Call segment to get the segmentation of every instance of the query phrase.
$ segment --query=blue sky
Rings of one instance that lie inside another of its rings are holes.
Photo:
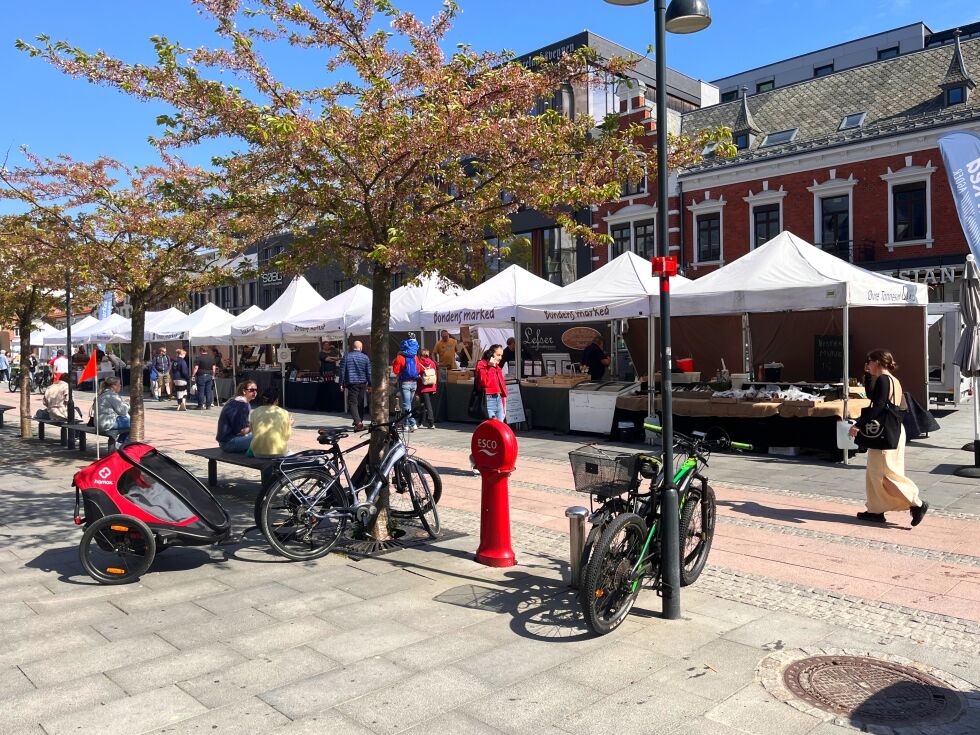
[[[46,34],[92,51],[101,48],[128,61],[152,61],[151,35],[162,34],[189,47],[211,42],[210,26],[187,0],[32,0],[6,3],[0,28],[0,67],[5,108],[0,118],[0,155],[10,149],[10,163],[17,162],[16,148],[24,144],[40,156],[64,153],[83,160],[104,154],[135,165],[153,159],[145,138],[156,132],[154,118],[164,108],[138,102],[120,93],[66,77],[42,61],[13,49],[14,39]],[[980,10],[961,0],[933,0],[927,3],[910,0],[710,0],[714,22],[709,29],[695,35],[668,37],[668,65],[691,76],[709,80],[766,63],[920,20],[935,31],[980,20]],[[449,38],[450,43],[466,42],[478,49],[509,49],[521,54],[587,29],[640,52],[652,42],[652,3],[632,8],[615,7],[598,0],[459,0],[462,12]],[[396,4],[428,18],[439,6],[439,0],[395,0]]]

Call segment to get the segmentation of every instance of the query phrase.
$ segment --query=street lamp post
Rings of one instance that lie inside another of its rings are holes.
[[[682,34],[698,32],[710,25],[711,17],[706,0],[672,0],[667,8],[667,0],[655,0],[655,38],[658,206],[656,244],[659,257],[654,259],[653,269],[660,281],[660,348],[662,383],[663,464],[665,469],[665,486],[661,500],[661,520],[663,524],[662,579],[663,618],[677,620],[680,616],[680,539],[678,494],[673,482],[673,442],[669,276],[676,274],[676,260],[669,256],[668,233],[668,168],[665,31]],[[643,4],[648,0],[605,0],[609,4],[629,6]],[[647,372],[654,373],[652,364]]]

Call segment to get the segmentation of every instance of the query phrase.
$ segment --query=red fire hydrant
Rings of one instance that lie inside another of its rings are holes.
[[[494,418],[479,424],[471,440],[471,448],[475,466],[480,471],[482,478],[481,521],[480,544],[475,557],[477,562],[491,567],[507,567],[515,565],[516,561],[511,542],[508,489],[510,474],[515,470],[518,447],[515,435],[507,424]]]

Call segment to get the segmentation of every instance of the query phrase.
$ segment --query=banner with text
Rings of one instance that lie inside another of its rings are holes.
[[[967,131],[958,131],[939,138],[939,145],[947,171],[961,225],[972,253],[976,258],[980,260],[980,135]]]

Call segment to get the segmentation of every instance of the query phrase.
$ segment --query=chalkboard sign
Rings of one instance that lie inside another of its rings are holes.
[[[814,380],[821,381],[838,382],[842,379],[844,354],[843,343],[843,337],[838,335],[819,335],[815,337],[814,354]]]
[[[506,423],[510,425],[514,425],[526,422],[526,418],[519,382],[507,380],[507,386],[508,395],[506,402]]]

